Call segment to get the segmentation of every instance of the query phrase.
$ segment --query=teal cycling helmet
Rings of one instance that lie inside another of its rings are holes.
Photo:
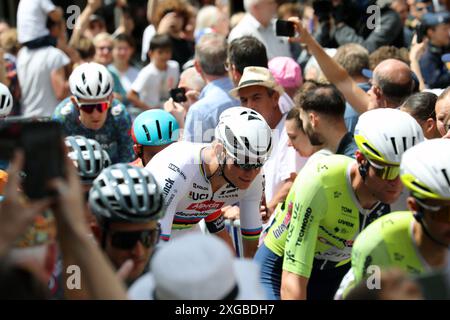
[[[158,109],[150,110],[143,112],[137,116],[133,123],[131,134],[133,139],[136,144],[147,146],[159,146],[168,144],[177,141],[179,137],[179,126],[174,116],[168,112]]]

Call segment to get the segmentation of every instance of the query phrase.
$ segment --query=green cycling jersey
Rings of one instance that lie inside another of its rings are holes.
[[[378,202],[373,208],[366,210],[361,207],[357,199],[351,184],[350,172],[355,160],[342,155],[330,155],[332,156],[321,157],[311,162],[300,171],[284,203],[277,207],[275,220],[270,229],[264,241],[265,245],[273,252],[279,256],[284,256],[283,269],[301,276],[309,278],[313,267],[314,260],[322,260],[321,269],[339,267],[349,262],[354,239],[366,225],[389,211],[389,206]]]

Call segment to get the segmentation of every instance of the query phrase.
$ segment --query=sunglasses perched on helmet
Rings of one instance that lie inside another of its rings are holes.
[[[137,231],[127,232],[116,232],[111,235],[111,244],[114,248],[125,250],[129,250],[133,249],[138,241],[140,241],[144,247],[149,248],[155,245],[158,241],[161,233],[161,229],[159,227],[155,229]]]
[[[76,97],[76,101],[78,106],[80,110],[89,114],[94,113],[92,112],[96,109],[98,112],[102,113],[108,109],[110,105],[110,103],[111,102],[107,101],[92,103],[85,103],[79,102],[79,101]]]
[[[233,165],[238,167],[243,170],[245,170],[247,171],[261,169],[259,168],[263,167],[264,163],[239,163],[239,161],[235,159],[231,159],[233,160]]]
[[[431,219],[437,222],[439,222],[450,223],[450,206],[446,206],[428,205],[426,204],[422,201],[416,198],[415,199],[416,201],[419,206],[427,210],[430,215]]]
[[[377,164],[369,160],[367,161],[374,170],[376,176],[384,180],[393,180],[397,178],[399,176],[400,172],[400,167],[398,166],[385,166]]]

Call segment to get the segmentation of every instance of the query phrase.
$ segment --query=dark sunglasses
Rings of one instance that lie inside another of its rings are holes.
[[[111,235],[111,244],[114,248],[125,250],[129,250],[133,249],[138,241],[142,243],[144,247],[149,248],[153,246],[158,242],[161,230],[160,227],[156,229],[147,230],[128,232],[116,232]]]
[[[109,102],[99,102],[101,103],[85,104],[80,104],[79,106],[80,110],[89,114],[93,113],[93,112],[95,108],[98,112],[102,113],[108,109],[109,107]]]
[[[398,166],[384,166],[376,164],[370,161],[367,161],[374,170],[376,176],[384,180],[393,180],[397,178],[399,176],[400,172],[400,167]]]
[[[233,159],[233,164],[243,170],[245,170],[247,171],[260,169],[265,164],[261,163],[252,163],[254,164],[248,163],[237,163],[239,162],[235,159]]]

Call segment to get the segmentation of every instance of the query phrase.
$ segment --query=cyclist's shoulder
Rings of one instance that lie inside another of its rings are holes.
[[[54,118],[65,118],[76,113],[77,113],[76,107],[75,106],[72,102],[70,98],[71,97],[67,97],[57,105],[53,114]]]
[[[116,119],[120,119],[129,117],[128,113],[125,106],[123,105],[121,101],[117,99],[113,99],[110,110],[109,111],[112,116]]]

